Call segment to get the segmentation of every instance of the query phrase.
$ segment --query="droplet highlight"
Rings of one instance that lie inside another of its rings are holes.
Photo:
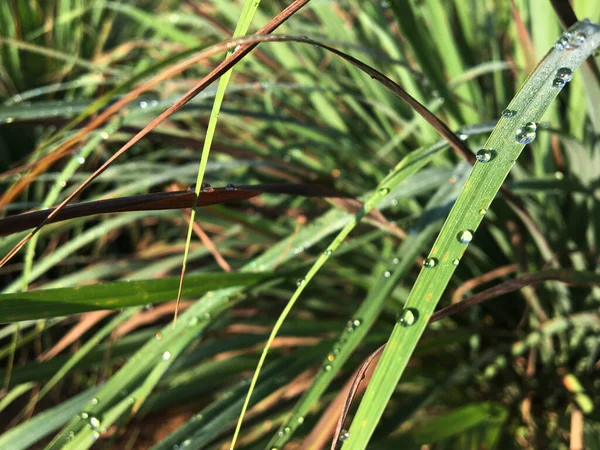
[[[459,242],[463,244],[467,244],[471,242],[473,238],[473,232],[469,230],[462,230],[458,235],[457,237]]]
[[[477,151],[476,156],[477,161],[484,163],[488,162],[492,160],[494,156],[494,151],[489,149],[481,149]]]
[[[429,257],[425,259],[423,263],[423,267],[428,268],[434,268],[437,264],[438,260],[437,259],[432,257]]]
[[[536,137],[536,133],[537,125],[535,122],[530,122],[519,128],[516,131],[516,142],[525,145],[529,144],[534,141]]]
[[[514,117],[517,113],[517,111],[516,110],[506,109],[502,111],[502,117],[505,118],[510,118]]]
[[[409,327],[413,325],[417,322],[418,318],[418,311],[414,308],[404,308],[397,316],[397,323],[404,327]]]

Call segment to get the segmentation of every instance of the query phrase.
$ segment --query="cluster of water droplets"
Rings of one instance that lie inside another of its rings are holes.
[[[573,76],[573,73],[571,69],[563,67],[557,70],[554,78],[552,84],[553,87],[559,89],[564,88],[565,84],[571,81]]]
[[[554,45],[557,50],[571,50],[575,49],[579,47],[585,43],[586,37],[585,33],[580,31],[572,33],[567,31],[560,36]]]
[[[529,144],[535,140],[536,136],[537,124],[534,122],[529,122],[524,125],[516,130],[516,142],[525,145]]]

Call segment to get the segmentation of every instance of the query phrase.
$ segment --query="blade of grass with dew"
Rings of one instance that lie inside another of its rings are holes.
[[[183,441],[187,443],[185,447],[191,450],[204,448],[212,440],[231,424],[239,414],[240,409],[242,405],[243,395],[247,388],[247,380],[244,380],[223,394],[221,398],[211,403],[185,425],[158,444],[154,446],[152,450],[163,450],[172,449]],[[276,390],[281,388],[291,381],[304,369],[316,363],[322,354],[327,349],[328,343],[325,342],[312,347],[298,349],[293,355],[282,356],[279,360],[271,363],[266,369],[266,375],[257,388],[257,396],[252,403],[256,403]]]
[[[174,329],[170,326],[166,326],[157,334],[157,338],[150,341],[133,356],[124,367],[111,378],[97,395],[99,402],[88,409],[87,415],[101,416],[106,409],[110,407],[123,389],[127,390],[131,386],[158,361],[162,359],[167,351],[169,355],[169,360],[174,360],[177,355],[172,350],[173,342],[181,343],[185,346],[198,337],[197,319],[216,314],[220,309],[233,307],[235,296],[239,294],[239,289],[231,288],[223,290],[215,291],[205,296],[186,311],[181,319],[190,325]],[[297,235],[285,239],[271,248],[263,255],[253,261],[243,268],[241,272],[263,272],[295,256],[294,250],[290,245],[290,240],[306,249],[315,243],[319,242],[327,235],[333,232],[352,220],[354,216],[340,210],[331,210],[322,217],[313,222],[313,226],[302,229]],[[71,424],[63,432],[67,434],[80,430]],[[439,151],[445,148],[447,144],[443,140],[432,150]],[[82,430],[91,436],[93,432],[89,430]],[[200,325],[205,320],[201,318]]]
[[[57,429],[72,416],[78,413],[81,409],[94,395],[102,386],[95,386],[82,392],[52,408],[48,409],[32,418],[17,425],[0,436],[0,448],[9,448],[12,450],[24,450],[30,448],[34,444]]]
[[[443,218],[456,198],[466,178],[470,165],[460,164],[454,174],[457,180],[450,189],[444,184],[431,199],[421,217],[421,222],[416,225],[416,233],[410,234],[397,250],[396,257],[378,267],[374,277],[376,281],[361,305],[352,317],[323,362],[322,367],[309,388],[295,406],[290,416],[281,426],[269,443],[268,448],[283,448],[292,437],[305,418],[357,347],[362,341],[377,318],[386,301],[399,282],[413,266],[415,259],[441,226]],[[427,223],[423,219],[427,218]]]
[[[240,419],[236,428],[236,435],[238,434],[245,411],[255,385],[271,345],[278,332],[290,311],[306,286],[353,229],[357,226],[361,219],[382,202],[388,194],[433,159],[437,152],[449,145],[445,140],[437,144],[417,150],[407,155],[377,187],[372,193],[368,195],[363,206],[343,228],[329,245],[324,253],[320,255],[310,268],[305,277],[299,280],[297,288],[277,320],[274,326],[261,356],[252,380]],[[464,131],[458,134],[466,134]]]
[[[427,261],[412,289],[404,311],[399,314],[399,318],[357,412],[342,448],[349,449],[362,449],[366,447],[373,432],[434,309],[456,268],[454,261],[459,261],[499,189],[526,143],[530,143],[535,137],[535,123],[540,120],[544,112],[560,91],[556,86],[556,79],[563,81],[561,74],[571,74],[600,44],[600,27],[588,22],[579,22],[571,31],[579,40],[568,49],[553,48],[540,63],[510,104],[487,143],[465,186],[434,245]]]
[[[164,326],[157,338],[150,341],[130,358],[125,366],[115,374],[97,394],[98,404],[92,405],[90,413],[100,415],[111,406],[122,390],[134,385],[155,363],[163,358],[164,352],[169,352],[171,361],[176,357],[170,350],[171,345],[174,340],[179,340],[187,345],[199,335],[194,326],[174,329],[170,326]],[[294,249],[291,244],[301,245],[306,250],[329,234],[338,230],[355,219],[355,216],[339,210],[332,210],[313,222],[311,227],[304,227],[297,235],[285,239],[273,246],[263,255],[255,259],[240,270],[244,272],[260,272],[273,269],[276,265],[281,264],[295,256]],[[182,316],[181,320],[191,324],[197,323],[197,319],[212,315],[224,307],[228,308],[235,304],[235,296],[239,294],[239,289],[230,288],[223,290],[215,291],[204,296],[201,300],[190,307]],[[491,128],[483,126],[461,130],[461,134],[473,134],[488,132]],[[442,141],[427,149],[429,153],[436,154],[449,146],[446,141]],[[67,434],[71,431],[75,432],[72,423],[64,430]],[[391,199],[385,198],[381,205],[389,206]]]
[[[205,137],[195,188],[196,200],[202,189],[202,184],[215,131],[221,106],[227,86],[231,77],[233,69],[231,69],[222,75],[219,81]],[[251,21],[260,4],[260,0],[246,0],[244,6],[240,19],[233,35],[233,39],[239,37],[247,33]],[[179,291],[182,291],[186,267],[187,257],[192,236],[196,213],[196,202],[195,200],[191,213],[184,252]],[[180,300],[180,293],[178,293],[173,325],[175,328],[178,314],[178,307]],[[227,52],[227,56],[230,56],[235,50]]]

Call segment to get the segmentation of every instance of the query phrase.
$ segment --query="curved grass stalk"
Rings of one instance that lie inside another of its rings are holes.
[[[427,260],[412,289],[403,312],[399,314],[398,321],[392,333],[343,444],[343,449],[365,449],[368,443],[429,319],[468,245],[472,239],[488,208],[525,145],[533,141],[536,135],[536,124],[564,85],[569,81],[573,71],[600,45],[600,27],[588,21],[584,21],[577,24],[564,34],[527,79],[524,85],[511,102],[482,150],[478,154],[478,161],[434,244]]]

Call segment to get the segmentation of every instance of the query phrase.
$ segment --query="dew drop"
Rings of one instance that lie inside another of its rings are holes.
[[[454,266],[458,266],[460,262],[459,259],[454,259],[453,258],[452,263]]]
[[[162,356],[162,359],[165,361],[169,360],[171,357],[171,353],[169,351],[165,351]]]
[[[99,403],[99,402],[98,398],[94,397],[93,397],[91,401],[92,404],[95,405]]]
[[[101,139],[106,140],[109,138],[109,133],[107,132],[101,132],[100,135]]]
[[[81,165],[85,163],[85,158],[83,156],[79,156],[77,159],[77,162]]]
[[[485,215],[487,213],[487,209],[483,208],[482,207],[479,211],[480,216],[481,215]]]
[[[467,244],[471,242],[473,238],[473,234],[472,231],[468,230],[462,230],[458,235],[457,237],[459,242],[463,244]]]
[[[100,427],[100,423],[99,419],[95,417],[91,417],[89,420],[90,425],[92,428],[93,429],[97,429]]]
[[[393,199],[391,202],[392,206],[398,206],[399,203],[397,199]]]
[[[517,113],[517,111],[509,109],[506,109],[502,111],[502,117],[505,118],[510,118],[514,117]]]
[[[331,249],[327,249],[324,253],[324,255],[328,257],[331,256],[332,252],[332,250]]]
[[[306,280],[303,278],[297,280],[296,284],[298,287],[304,285]]]
[[[196,326],[199,322],[199,321],[197,317],[193,317],[189,319],[188,324],[191,327]]]
[[[386,195],[390,192],[389,188],[381,188],[380,190],[379,188],[379,193],[381,196],[385,196]]]
[[[529,144],[534,141],[536,137],[536,133],[537,125],[535,122],[530,122],[521,127],[516,130],[516,142],[525,145]]]
[[[572,34],[568,40],[569,44],[571,48],[576,48],[580,46],[584,43],[586,39],[586,35],[582,32],[577,32],[573,34]]]
[[[233,191],[231,190],[236,190],[235,186],[232,184],[227,184],[226,186],[226,190]]]
[[[299,416],[297,419],[297,423],[300,425],[302,425],[303,424],[305,419],[304,418],[303,416]]]
[[[409,327],[415,324],[418,318],[418,311],[413,308],[404,308],[397,316],[397,323],[404,327]]]
[[[330,364],[326,364],[322,366],[323,370],[323,371],[328,372],[332,370],[332,365]]]
[[[92,440],[93,442],[97,441],[100,435],[100,433],[96,431],[92,434]]]
[[[423,263],[423,267],[428,268],[434,268],[437,264],[437,259],[432,257],[429,257],[425,259]]]
[[[573,73],[571,69],[564,67],[557,69],[556,76],[556,78],[560,78],[562,80],[566,83],[571,81],[573,76]]]
[[[145,101],[140,101],[139,106],[143,109],[148,107],[148,103]]]
[[[398,258],[394,258],[392,261],[392,264],[396,265],[399,264],[400,260]]]
[[[363,322],[359,319],[355,319],[352,321],[352,325],[356,328],[359,327],[362,323]]]
[[[491,161],[493,158],[494,154],[493,150],[485,149],[481,149],[477,151],[476,156],[477,161],[484,163]]]
[[[552,82],[552,87],[556,89],[562,89],[566,83],[565,82],[565,81],[559,78],[555,78]]]
[[[342,442],[346,441],[350,437],[350,433],[346,430],[341,430],[340,436],[339,437],[339,441]]]
[[[85,412],[81,412],[80,414],[80,418],[83,419],[87,419],[88,417],[88,413]]]
[[[214,188],[209,184],[203,184],[202,187],[202,192],[209,193],[210,193],[214,192]]]
[[[383,275],[385,278],[389,278],[391,276],[391,272],[389,271],[385,271]]]

